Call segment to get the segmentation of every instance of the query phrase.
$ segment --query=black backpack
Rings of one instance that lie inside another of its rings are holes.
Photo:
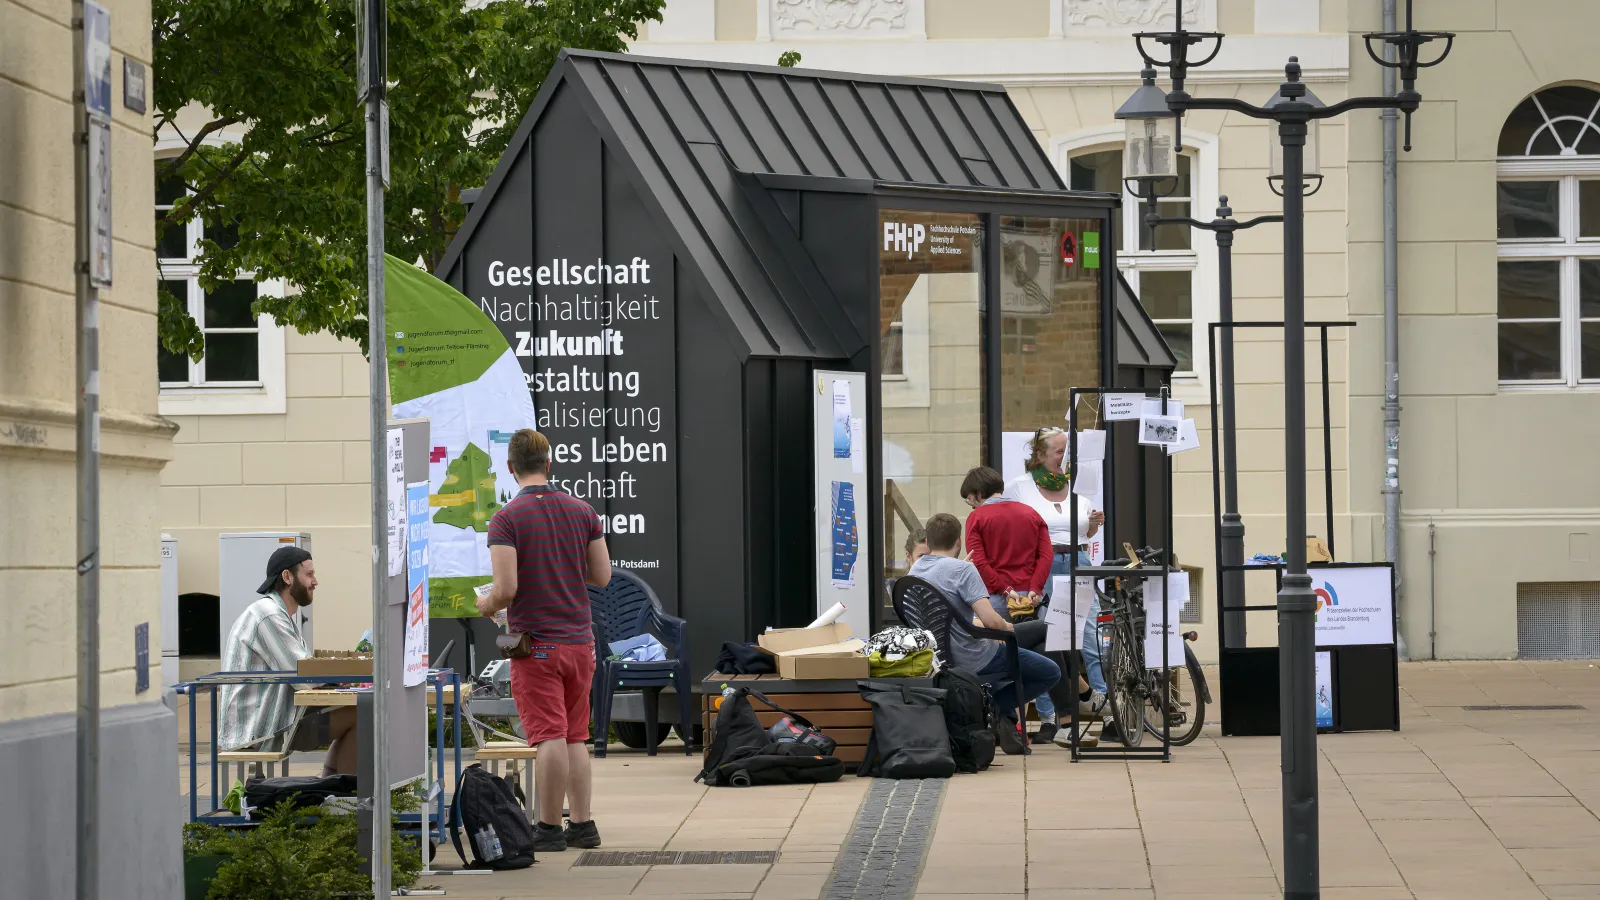
[[[945,667],[933,677],[933,686],[945,690],[944,717],[957,772],[974,773],[987,769],[993,761],[996,743],[991,712],[992,704],[988,685],[981,682],[971,670],[957,667]]]
[[[883,681],[858,681],[859,694],[873,706],[873,724],[863,760],[856,773],[859,777],[914,778],[947,778],[957,771],[944,713],[945,690]]]
[[[775,705],[758,691],[745,687],[738,687],[725,694],[714,727],[712,740],[706,752],[704,767],[694,780],[713,786],[744,786],[779,784],[831,783],[843,776],[844,764],[832,755],[822,755],[811,745],[797,741],[773,742],[766,728],[761,725],[749,701],[752,696],[770,708],[786,715],[794,722],[809,729],[814,728],[803,716]]]
[[[481,764],[474,763],[463,770],[450,813],[451,835],[456,851],[468,868],[499,870],[520,869],[534,865],[534,836],[527,812],[518,804],[510,780],[486,773]],[[474,852],[470,860],[464,851],[461,832],[465,828]]]
[[[250,809],[250,818],[259,819],[268,810],[282,802],[290,802],[296,808],[319,806],[329,796],[344,796],[353,797],[357,795],[357,780],[355,775],[335,775],[331,776],[288,776],[269,778],[256,777],[246,781],[243,804]]]

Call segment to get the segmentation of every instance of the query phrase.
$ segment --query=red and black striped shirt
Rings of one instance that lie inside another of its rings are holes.
[[[514,547],[517,555],[517,592],[507,612],[510,630],[528,633],[534,643],[579,644],[593,641],[591,608],[586,586],[588,545],[604,536],[597,514],[589,504],[544,484],[525,487],[491,518],[487,544]]]

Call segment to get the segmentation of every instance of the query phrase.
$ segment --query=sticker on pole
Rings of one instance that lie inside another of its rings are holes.
[[[1064,266],[1071,267],[1076,264],[1077,252],[1077,244],[1074,235],[1068,231],[1062,234],[1060,245],[1061,259]]]

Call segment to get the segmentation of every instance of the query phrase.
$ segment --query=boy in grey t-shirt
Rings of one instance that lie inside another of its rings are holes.
[[[939,589],[955,608],[955,614],[971,621],[974,616],[981,627],[1004,631],[1014,631],[1013,625],[1000,615],[990,603],[988,591],[974,564],[958,558],[962,523],[950,514],[940,513],[930,517],[924,526],[929,554],[915,561],[908,574],[925,580]],[[1039,653],[1019,648],[1020,693],[1018,684],[1007,684],[995,694],[996,704],[1015,728],[1015,710],[1051,688],[1061,679],[1061,669],[1055,662]],[[998,674],[1006,665],[1001,641],[968,635],[963,629],[953,625],[949,633],[951,663],[980,675]]]

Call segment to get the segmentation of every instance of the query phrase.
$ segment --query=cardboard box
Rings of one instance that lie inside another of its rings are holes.
[[[864,643],[858,639],[777,654],[778,673],[781,677],[795,679],[862,679],[870,677],[870,660],[860,652]]]
[[[851,637],[851,629],[847,623],[837,622],[826,626],[815,628],[798,628],[774,629],[758,635],[758,645],[772,653],[777,654],[798,650],[843,642]]]
[[[870,677],[870,662],[860,651],[863,645],[862,640],[850,638],[851,631],[847,623],[838,622],[818,628],[779,629],[762,633],[758,639],[759,646],[775,654],[779,676],[794,679],[856,679]]]
[[[297,673],[302,676],[324,677],[369,676],[373,675],[373,660],[371,656],[329,657],[316,656],[299,660],[297,664]]]

